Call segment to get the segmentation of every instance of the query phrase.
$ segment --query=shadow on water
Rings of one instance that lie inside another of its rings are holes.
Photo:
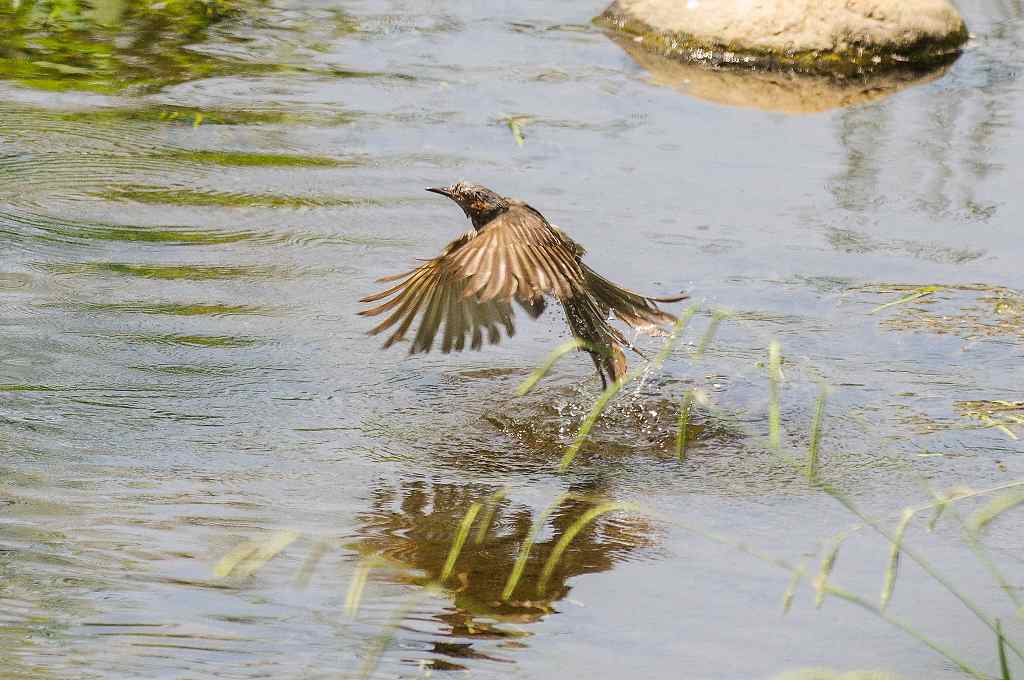
[[[651,521],[633,513],[613,513],[591,522],[572,535],[571,542],[551,568],[547,568],[555,551],[572,527],[601,502],[606,489],[589,484],[574,486],[546,517],[531,508],[504,497],[496,488],[408,480],[396,486],[380,486],[370,493],[370,508],[358,515],[356,533],[361,537],[347,546],[366,558],[382,558],[391,564],[386,581],[424,585],[439,581],[454,538],[454,532],[473,503],[483,502],[481,514],[474,524],[445,585],[450,604],[432,617],[441,625],[440,640],[431,643],[424,656],[433,668],[453,670],[464,669],[458,662],[468,659],[514,662],[510,650],[523,648],[531,632],[522,625],[535,623],[558,611],[557,604],[568,597],[572,588],[568,581],[574,577],[608,571],[620,562],[648,554],[655,549],[657,530]],[[509,583],[525,541],[532,531],[538,532],[518,580],[509,593]],[[494,653],[479,649],[483,641],[497,641],[488,647],[503,651]],[[535,521],[545,522],[539,529],[533,527]]]

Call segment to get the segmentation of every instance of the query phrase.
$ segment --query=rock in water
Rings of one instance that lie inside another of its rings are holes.
[[[791,69],[710,68],[700,63],[667,58],[647,50],[630,38],[614,33],[608,36],[627,53],[636,63],[650,74],[649,83],[668,87],[695,98],[725,106],[744,107],[789,114],[813,114],[836,108],[860,105],[883,99],[906,88],[942,77],[950,67],[944,64],[931,68],[890,68],[862,76],[850,77],[844,74],[799,73]]]
[[[596,20],[600,25],[629,34],[645,48],[678,59],[708,63],[793,68],[801,71],[855,74],[895,67],[931,66],[954,57],[968,37],[965,22],[948,0],[616,0]]]

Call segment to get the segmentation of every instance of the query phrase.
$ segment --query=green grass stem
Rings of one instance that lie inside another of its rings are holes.
[[[970,676],[979,680],[986,680],[986,676],[962,660],[950,650],[926,637],[918,630],[883,611],[864,598],[845,590],[831,582],[826,582],[820,586],[826,590],[827,594],[857,605],[903,631],[950,661]],[[795,589],[793,582],[799,582],[804,568],[794,566],[784,560],[757,550],[747,544],[684,522],[675,521],[674,523],[711,541],[731,547],[773,566],[788,571],[792,576],[790,587]],[[784,595],[784,603],[791,598]]]
[[[508,601],[511,597],[522,576],[537,535],[542,527],[546,524],[548,518],[571,494],[567,492],[559,495],[533,522],[521,546],[501,596],[501,601]]]
[[[362,597],[368,578],[368,574],[373,565],[373,558],[366,558],[358,562],[347,592],[345,606],[345,611],[348,616],[353,619],[357,616]]]
[[[977,680],[988,680],[988,676],[971,666],[946,647],[932,640],[913,627],[881,610],[865,599],[830,583],[824,586],[827,590],[829,595],[856,605],[870,612],[904,632],[947,659],[966,674]]]
[[[938,571],[930,561],[909,546],[903,545],[901,550],[903,554],[914,562],[931,577],[958,600],[995,634],[995,627],[994,622],[988,618],[978,604],[957,588],[948,578]],[[851,513],[891,543],[895,541],[895,537],[882,523],[865,513],[848,497],[840,491],[828,484],[820,484],[820,488],[827,493]],[[1024,660],[1024,651],[1017,644],[1007,640],[1007,645],[1020,659]]]
[[[966,525],[967,531],[975,536],[979,536],[986,526],[1002,514],[1024,503],[1024,491],[1015,491],[999,495],[992,499],[968,518]]]
[[[816,400],[814,416],[811,424],[809,449],[806,474],[808,479],[812,483],[817,480],[819,472],[819,451],[821,435],[827,397],[827,387],[823,384]]]
[[[660,350],[651,363],[651,368],[655,371],[659,370],[671,353],[679,339],[683,334],[689,322],[699,309],[699,304],[692,304],[677,319],[668,337]]]
[[[963,494],[954,498],[937,494],[927,483],[922,480],[923,487],[938,501],[936,514],[929,526],[929,531],[932,530],[933,524],[942,510],[948,508],[948,512],[956,519],[962,531],[962,537],[972,551],[1016,607],[1021,607],[1021,600],[1017,593],[1017,587],[1009,582],[979,539],[978,535],[968,529],[967,524],[962,516],[952,504],[956,500],[968,496]]]
[[[300,589],[304,589],[309,585],[313,573],[331,545],[328,541],[321,539],[314,543],[295,578],[295,586]]]
[[[561,357],[574,350],[587,349],[590,347],[589,343],[579,338],[574,338],[561,344],[554,350],[550,353],[543,364],[532,372],[519,386],[516,391],[516,396],[522,396],[528,393],[539,381],[545,377]]]
[[[559,472],[565,472],[576,456],[596,422],[607,406],[627,382],[634,377],[632,370],[623,380],[615,381],[606,388],[598,398],[591,410],[582,423],[573,441],[567,449],[559,464]]]
[[[802,565],[793,570],[788,586],[782,597],[783,615],[787,614],[791,607],[796,591],[806,572],[806,567]]]
[[[824,602],[825,596],[828,590],[828,582],[835,565],[839,551],[843,543],[849,536],[853,532],[846,530],[836,535],[833,539],[828,549],[823,556],[819,568],[819,570],[812,583],[816,594],[815,599],[815,604],[816,608],[820,608]]]
[[[920,505],[913,508],[915,512],[932,509],[936,509],[936,516],[933,516],[929,523],[929,531],[933,530],[938,518],[946,508],[951,507],[953,503],[988,495],[1000,491],[1024,487],[1024,480],[1019,480],[977,490],[967,491],[950,496],[938,496],[932,491],[932,495],[937,497],[935,502]]]
[[[450,549],[439,580],[443,584],[447,581],[454,569],[454,567],[464,545],[474,521],[482,506],[481,502],[474,502],[467,511],[460,524],[455,538]]]
[[[872,309],[869,313],[874,314],[890,307],[910,302],[932,294],[939,291],[943,290],[946,286],[936,285],[920,287],[913,292],[894,301],[880,305]]]
[[[224,578],[230,576],[236,576],[244,578],[252,575],[261,568],[269,561],[302,535],[298,532],[287,530],[274,532],[264,540],[246,542],[238,546],[222,558],[213,569],[214,573],[217,577]]]
[[[520,147],[524,146],[525,142],[525,137],[523,133],[523,128],[534,120],[531,116],[509,116],[503,119],[512,134],[516,145]]]
[[[484,540],[493,522],[500,501],[507,497],[509,491],[508,488],[502,488],[490,495],[484,503],[484,514],[477,528],[474,540],[475,545],[480,545]]]
[[[555,568],[566,550],[576,536],[589,524],[602,515],[615,511],[637,509],[636,505],[628,503],[616,502],[607,502],[592,508],[578,518],[565,532],[558,541],[544,565],[537,586],[537,593],[542,597],[545,593],[548,582]]]
[[[442,589],[435,583],[429,583],[423,589],[410,595],[403,604],[396,609],[388,623],[367,647],[366,655],[359,671],[355,676],[359,680],[367,680],[374,675],[379,665],[381,658],[394,639],[395,633],[406,618],[426,595],[435,593]]]
[[[688,321],[699,309],[699,305],[692,305],[678,318],[668,338],[659,352],[648,367],[641,366],[629,371],[623,379],[614,382],[605,389],[596,401],[590,412],[583,421],[577,434],[560,461],[559,472],[564,472],[573,461],[600,416],[611,401],[626,384],[645,372],[659,369],[671,352],[674,346],[684,331]]]
[[[682,402],[678,419],[678,431],[676,441],[676,455],[677,461],[682,462],[685,458],[688,435],[688,427],[691,408],[694,396],[694,389],[688,389],[685,393]]]
[[[715,310],[712,314],[711,320],[694,353],[694,358],[702,358],[704,353],[716,335],[722,320],[730,316],[729,312],[722,310]]]
[[[915,511],[911,508],[904,508],[894,533],[894,540],[890,542],[890,552],[879,603],[879,609],[884,612],[890,602],[894,589],[898,572],[900,552],[906,529],[915,515]]]
[[[1000,620],[996,618],[997,640],[997,650],[1000,666],[1001,680],[1011,680],[1006,654],[1005,638],[1002,632],[1002,625]]]
[[[345,609],[346,615],[353,619],[357,616],[370,571],[375,568],[394,565],[379,554],[374,554],[361,558],[355,568],[346,596]]]

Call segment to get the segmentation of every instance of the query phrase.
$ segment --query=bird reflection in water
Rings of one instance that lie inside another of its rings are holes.
[[[520,550],[541,511],[510,500],[493,487],[412,481],[378,488],[371,495],[371,509],[358,516],[360,538],[349,546],[365,557],[378,556],[403,568],[385,571],[393,582],[427,585],[439,581],[461,522],[475,502],[482,505],[453,568],[442,586],[453,604],[433,617],[443,624],[442,634],[462,641],[434,641],[431,652],[441,658],[431,658],[432,668],[454,668],[450,658],[507,661],[473,649],[473,640],[498,640],[501,648],[523,647],[522,638],[530,635],[516,625],[536,622],[557,611],[553,604],[569,595],[571,577],[607,571],[635,551],[654,545],[655,529],[648,520],[634,513],[618,512],[603,514],[579,530],[547,576],[542,573],[560,540],[575,523],[607,500],[600,488],[574,487],[550,510],[543,527],[538,528],[524,570],[510,593],[505,593]]]

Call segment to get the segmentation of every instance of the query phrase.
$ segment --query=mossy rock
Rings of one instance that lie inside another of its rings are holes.
[[[930,68],[955,59],[969,35],[962,17],[947,0],[778,0],[759,4],[754,8],[739,0],[617,0],[595,19],[596,24],[629,37],[646,49],[675,59],[712,65],[796,70],[807,73],[857,75],[897,68]]]

